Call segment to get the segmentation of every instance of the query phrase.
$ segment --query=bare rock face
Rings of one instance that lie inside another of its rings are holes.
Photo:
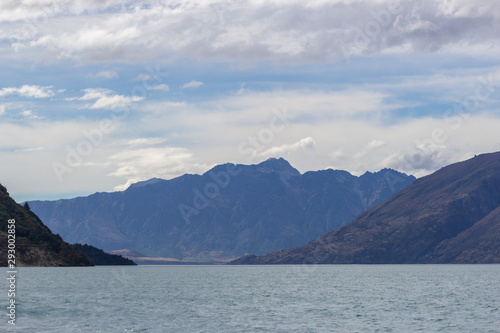
[[[243,165],[225,164],[217,166],[202,175],[186,175],[170,180],[154,179],[132,185],[125,192],[97,193],[91,196],[59,201],[34,201],[28,203],[50,228],[72,243],[86,243],[108,251],[128,249],[141,253],[149,257],[166,257],[178,259],[194,258],[213,260],[229,260],[250,253],[261,255],[277,250],[301,245],[313,240],[349,222],[360,213],[375,204],[381,202],[413,182],[416,178],[388,169],[356,177],[345,171],[329,170],[301,173],[283,159],[270,159],[256,165]]]
[[[431,175],[419,179],[387,200],[365,211],[350,223],[305,245],[284,251],[274,252],[264,256],[247,256],[232,262],[236,264],[298,264],[307,263],[330,264],[387,264],[410,263],[500,263],[500,152],[476,156],[472,159],[445,167]]]

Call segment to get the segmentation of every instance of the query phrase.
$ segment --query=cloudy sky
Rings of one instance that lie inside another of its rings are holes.
[[[271,157],[283,157],[302,172],[329,168],[342,169],[358,174],[388,167],[421,177],[449,164],[485,152],[500,151],[500,7],[492,0],[355,1],[325,0],[144,1],[110,0],[7,0],[0,3],[0,181],[16,200],[67,198],[102,191],[122,190],[134,182],[155,177],[168,179],[187,173],[201,173],[222,162],[257,163]]]

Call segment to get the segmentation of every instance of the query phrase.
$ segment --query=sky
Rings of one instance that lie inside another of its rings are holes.
[[[284,157],[301,172],[331,168],[346,170],[357,175],[388,167],[420,178],[446,165],[500,148],[500,6],[489,0],[354,1],[242,0],[229,1],[25,0],[0,1],[0,181],[17,201],[58,199],[126,189],[130,184],[155,177],[169,179],[188,173],[200,174],[221,163],[255,164],[272,157]]]

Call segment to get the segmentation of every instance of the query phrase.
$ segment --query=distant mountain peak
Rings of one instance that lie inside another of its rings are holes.
[[[129,186],[129,189],[136,188],[141,188],[151,184],[157,183],[165,180],[163,179],[157,178],[153,178],[145,181],[140,181]]]
[[[389,173],[397,173],[399,174],[400,172],[396,170],[389,168],[384,168],[378,171],[373,172],[369,171],[367,171],[362,175],[370,175],[381,174],[381,175]]]
[[[280,174],[283,178],[289,178],[293,176],[300,175],[300,172],[296,169],[286,160],[282,158],[270,158],[256,165],[259,171],[268,173],[272,172],[276,172]]]

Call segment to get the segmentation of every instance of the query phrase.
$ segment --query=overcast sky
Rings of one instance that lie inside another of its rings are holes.
[[[357,1],[240,0],[232,1],[21,0],[0,1],[0,181],[16,200],[67,198],[102,191],[124,190],[131,183],[156,177],[168,179],[187,173],[203,173],[216,164],[228,162],[251,164],[273,157],[283,157],[302,172],[329,168],[342,169],[357,174],[389,167],[418,177],[479,153],[500,151],[500,8],[494,0]]]

